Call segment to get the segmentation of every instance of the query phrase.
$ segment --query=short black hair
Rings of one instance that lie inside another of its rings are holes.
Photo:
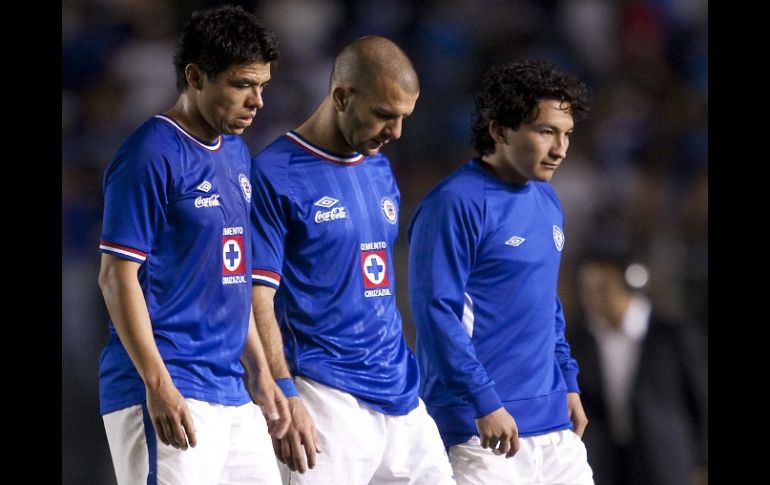
[[[471,127],[471,144],[481,157],[494,152],[496,144],[489,133],[489,125],[491,121],[496,121],[516,131],[522,122],[533,122],[539,114],[538,105],[541,99],[553,99],[570,104],[570,111],[574,119],[580,118],[588,109],[587,89],[583,83],[573,76],[565,73],[553,66],[541,61],[526,60],[495,66],[482,78],[482,86],[476,96],[474,118]]]
[[[229,5],[195,12],[183,30],[174,60],[176,75],[176,86],[179,92],[183,92],[187,86],[185,71],[186,66],[191,63],[197,64],[209,79],[213,79],[220,73],[234,65],[249,64],[257,62],[269,63],[277,60],[279,53],[277,36],[272,30],[262,25],[252,13],[247,12],[240,7]]]

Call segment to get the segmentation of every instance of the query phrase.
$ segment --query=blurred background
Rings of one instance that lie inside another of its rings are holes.
[[[309,116],[326,93],[333,60],[340,48],[358,36],[381,34],[399,43],[412,58],[421,80],[421,94],[414,113],[405,124],[402,139],[385,147],[401,190],[401,235],[396,251],[398,301],[408,342],[412,343],[413,333],[406,291],[406,231],[417,204],[436,183],[474,155],[468,144],[474,91],[483,73],[493,64],[531,58],[546,60],[578,75],[588,84],[593,100],[589,117],[576,125],[567,159],[552,180],[565,208],[565,242],[560,289],[570,333],[585,320],[578,296],[578,269],[584,254],[602,252],[625,255],[646,267],[648,277],[642,285],[656,312],[703,336],[699,363],[707,376],[706,350],[708,327],[708,0],[275,0],[226,2],[183,0],[63,0],[62,13],[62,484],[115,484],[106,439],[98,411],[98,358],[107,337],[107,315],[97,284],[103,172],[117,148],[131,132],[152,115],[168,108],[177,98],[172,60],[177,38],[192,11],[224,3],[241,4],[278,33],[282,52],[264,96],[266,104],[244,136],[253,154]],[[685,415],[694,422],[704,416]]]

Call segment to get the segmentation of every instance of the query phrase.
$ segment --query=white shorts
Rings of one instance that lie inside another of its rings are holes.
[[[297,377],[296,384],[300,397],[315,423],[322,453],[318,454],[316,466],[302,474],[291,472],[289,483],[304,485],[310,484],[351,485],[384,484],[436,485],[455,484],[446,452],[434,421],[427,413],[421,399],[417,408],[403,416],[389,416],[366,407],[349,394],[305,378]]]
[[[103,419],[117,478],[120,485],[192,485],[281,484],[280,477],[275,456],[264,417],[259,407],[251,403],[240,406],[223,406],[190,399],[186,399],[196,430],[197,445],[184,451],[164,444],[159,441],[144,405],[136,405],[104,415]]]
[[[586,449],[582,440],[572,430],[562,430],[543,435],[519,438],[520,450],[511,458],[493,454],[491,450],[482,448],[478,436],[474,436],[466,443],[450,447],[449,456],[458,485],[512,484],[519,485],[594,485],[593,473],[588,463]]]

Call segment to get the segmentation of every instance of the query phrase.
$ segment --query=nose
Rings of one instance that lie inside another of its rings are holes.
[[[551,149],[551,156],[555,158],[562,159],[566,157],[567,150],[569,145],[569,139],[566,134],[562,134],[554,138],[554,143]]]
[[[250,91],[246,101],[247,107],[252,108],[260,109],[264,106],[264,102],[262,96],[262,88],[258,86],[254,86]]]
[[[386,126],[386,133],[389,139],[397,140],[401,137],[402,129],[402,124],[403,120],[399,117],[394,120]]]

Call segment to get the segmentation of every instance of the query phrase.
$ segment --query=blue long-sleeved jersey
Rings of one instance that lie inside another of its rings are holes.
[[[557,195],[548,183],[535,182],[519,185],[504,182],[481,166],[478,160],[471,160],[451,175],[430,193],[421,204],[409,228],[409,295],[416,331],[416,353],[420,367],[420,394],[437,424],[447,447],[464,442],[477,432],[475,421],[504,405],[516,420],[520,436],[531,436],[571,427],[567,409],[566,392],[578,392],[577,377],[578,370],[564,335],[565,324],[556,289],[561,253],[564,243],[563,214]]]

